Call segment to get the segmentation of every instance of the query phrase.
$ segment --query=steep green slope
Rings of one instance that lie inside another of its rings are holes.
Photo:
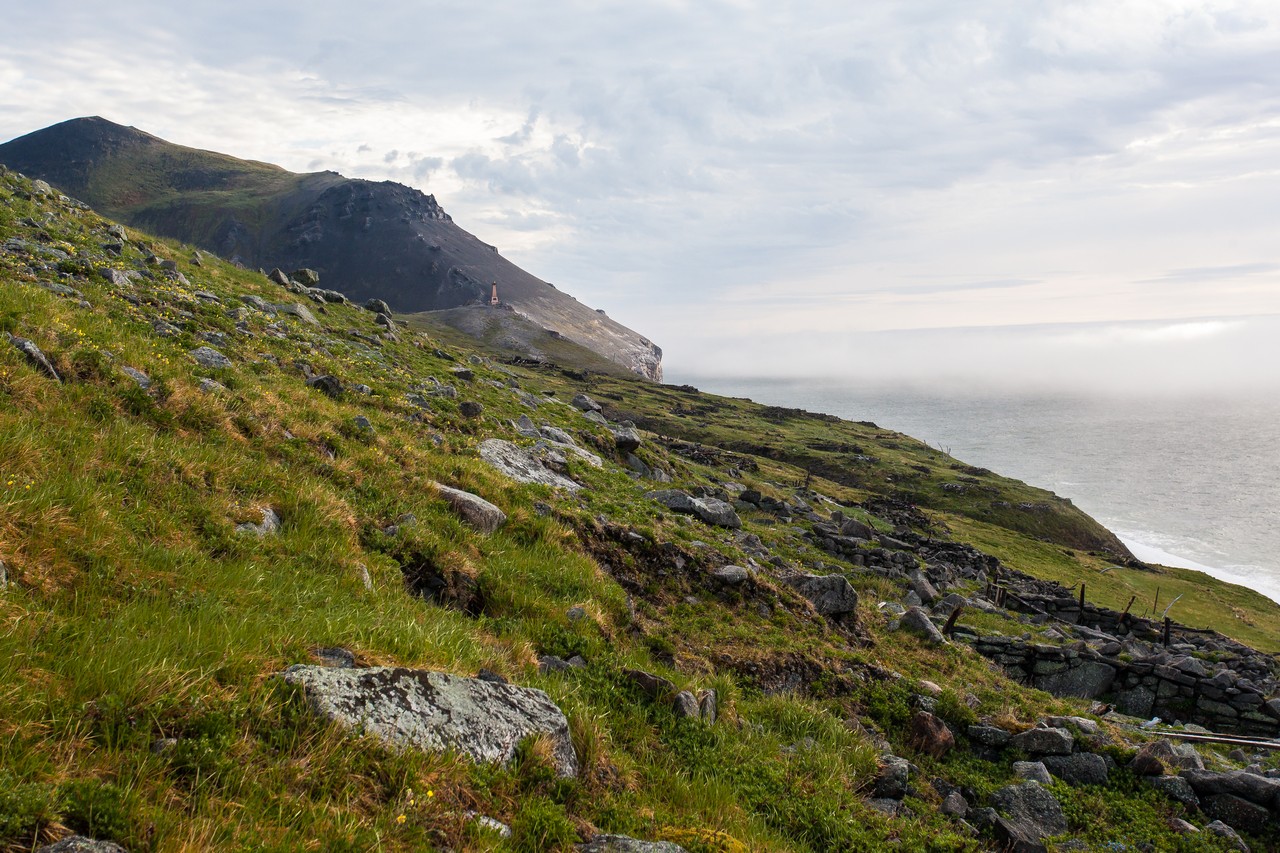
[[[58,381],[0,336],[0,614],[0,845],[15,852],[75,830],[141,850],[558,850],[603,831],[677,842],[689,851],[984,850],[995,842],[938,809],[948,784],[977,802],[1013,778],[1009,761],[981,757],[964,735],[980,715],[1023,728],[1046,714],[1088,707],[1017,686],[963,645],[935,646],[887,626],[875,602],[904,596],[902,581],[858,570],[816,549],[793,525],[760,509],[742,508],[742,531],[710,526],[644,497],[665,484],[639,479],[611,431],[566,403],[582,390],[671,434],[688,417],[716,448],[644,435],[637,460],[687,490],[718,490],[730,481],[799,507],[806,471],[793,463],[816,441],[873,444],[881,471],[931,469],[909,494],[970,475],[1005,501],[1045,498],[994,475],[965,474],[906,437],[570,367],[508,365],[412,329],[387,330],[354,305],[308,303],[309,313],[279,309],[297,297],[262,277],[136,232],[122,240],[93,212],[0,172],[0,331],[36,344]],[[558,780],[536,740],[507,768],[473,764],[454,755],[399,751],[319,721],[274,673],[346,650],[359,665],[394,664],[472,675],[482,669],[545,691],[566,712],[582,772]],[[1107,786],[1054,786],[1078,849],[1224,850],[1212,839],[1174,834],[1166,821],[1183,809],[1121,770]],[[585,487],[576,494],[512,482],[479,459],[478,445],[492,436],[529,444],[512,423],[524,415],[565,433],[603,464],[567,451],[559,470]],[[905,529],[887,486],[816,472],[802,498],[890,533]],[[857,586],[862,602],[843,618],[824,619],[783,580],[794,569],[839,573]],[[626,677],[628,667],[663,675],[681,689],[717,691],[720,720],[681,719]],[[928,680],[942,687],[931,706],[958,734],[958,748],[942,759],[915,748],[906,728]],[[879,757],[888,748],[919,766],[896,817],[871,806]],[[438,492],[437,482],[486,497],[509,516],[491,535],[464,522]],[[977,539],[979,509],[940,496],[912,526]],[[729,588],[709,574],[727,564],[751,567],[751,580]],[[1025,624],[984,612],[973,623],[1019,633]],[[236,529],[277,512],[280,528],[261,536]],[[204,345],[226,354],[226,366],[202,366],[191,353]],[[543,671],[538,659],[581,656],[586,666]],[[505,840],[472,819],[477,811],[511,826]],[[996,526],[1003,547],[1043,544]],[[1071,565],[1100,570],[1103,560],[1071,550]],[[338,378],[333,397],[307,376]],[[1276,625],[1274,607],[1254,615]]]

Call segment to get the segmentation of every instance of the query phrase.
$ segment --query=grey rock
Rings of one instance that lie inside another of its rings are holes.
[[[1031,830],[1037,839],[1066,833],[1068,825],[1060,804],[1055,797],[1038,783],[1033,781],[1024,782],[997,790],[991,797],[993,807],[1003,816],[1019,826]]]
[[[875,797],[899,800],[906,795],[910,771],[910,764],[906,759],[896,756],[890,755],[883,758],[882,763],[878,771],[874,782],[873,793]]]
[[[1035,681],[1036,686],[1056,696],[1071,696],[1085,698],[1096,698],[1109,691],[1116,677],[1116,669],[1099,661],[1083,661],[1079,665],[1060,672],[1038,677]]]
[[[817,575],[803,574],[782,579],[785,583],[813,604],[815,610],[822,616],[833,617],[855,612],[858,605],[858,596],[846,578],[840,575]]]
[[[1042,760],[1045,767],[1054,775],[1074,786],[1085,785],[1104,785],[1108,777],[1108,766],[1102,756],[1093,753],[1081,752],[1068,755],[1046,755]]]
[[[1199,798],[1186,780],[1176,776],[1153,776],[1146,779],[1147,784],[1163,793],[1171,799],[1184,805],[1189,809],[1198,809],[1200,804]]]
[[[494,818],[479,813],[474,811],[469,811],[465,813],[468,820],[476,824],[486,830],[494,833],[501,838],[509,838],[512,834],[510,827]]]
[[[231,367],[232,361],[216,349],[208,346],[200,346],[189,353],[199,365],[211,369],[223,369]]]
[[[867,806],[889,817],[897,817],[902,810],[903,806],[902,802],[897,799],[886,797],[872,797],[865,802]]]
[[[1220,820],[1215,820],[1205,826],[1205,832],[1223,840],[1236,850],[1246,853],[1251,853],[1251,849],[1240,837],[1234,828]]]
[[[356,415],[352,420],[353,425],[359,430],[363,432],[372,432],[374,428],[370,420],[365,415]]]
[[[316,326],[320,326],[319,321],[307,307],[298,303],[277,303],[274,307],[280,313],[292,316],[308,324]]]
[[[306,384],[311,388],[319,390],[323,393],[332,398],[341,398],[343,391],[342,383],[335,377],[327,374],[312,377],[306,380]]]
[[[575,493],[582,488],[579,484],[544,467],[540,461],[529,452],[508,441],[500,439],[487,439],[480,445],[480,456],[484,461],[504,475],[517,482],[541,484]]]
[[[680,718],[696,719],[700,716],[697,698],[690,691],[679,691],[674,698],[672,702],[672,709],[676,716]]]
[[[582,414],[584,418],[594,423],[607,426],[609,422],[599,412],[593,411],[587,411]]]
[[[199,382],[199,389],[205,393],[217,393],[227,391],[226,387],[214,380],[209,378],[201,378]]]
[[[324,302],[338,304],[344,304],[348,301],[343,293],[329,289],[313,288],[312,293],[319,296]]]
[[[1222,772],[1192,769],[1183,771],[1178,775],[1187,781],[1201,798],[1211,794],[1223,793],[1235,795],[1251,802],[1267,806],[1280,800],[1280,780],[1272,779],[1241,770]]]
[[[930,581],[922,574],[918,572],[914,572],[910,579],[911,587],[924,605],[931,605],[939,599],[939,594]]]
[[[274,316],[278,311],[275,306],[259,296],[250,294],[251,295],[244,295],[240,298],[252,308],[266,314]]]
[[[320,278],[319,273],[313,269],[307,268],[301,268],[292,272],[288,277],[306,287],[313,288],[319,284]]]
[[[629,681],[638,686],[647,697],[654,701],[660,701],[673,696],[678,692],[674,683],[667,679],[641,670],[633,669],[624,669],[623,674]]]
[[[515,424],[515,429],[522,435],[528,437],[537,438],[541,437],[541,433],[527,415],[522,415]]]
[[[587,611],[581,606],[573,606],[566,611],[566,618],[572,622],[577,622],[587,618]]]
[[[1220,793],[1206,796],[1201,794],[1201,807],[1208,817],[1221,821],[1236,829],[1252,834],[1260,834],[1267,826],[1270,821],[1270,813],[1267,808],[1230,793]]]
[[[236,525],[236,533],[250,534],[264,536],[278,532],[281,526],[281,518],[272,507],[267,507],[260,510],[262,520],[260,524],[246,522]]]
[[[963,795],[958,791],[953,791],[944,798],[940,808],[941,812],[946,815],[963,818],[967,815],[969,809],[969,805]]]
[[[379,314],[389,316],[393,313],[386,302],[380,299],[368,299],[363,306],[366,310]]]
[[[8,578],[7,569],[3,561],[0,561],[0,590],[6,589],[8,585]]]
[[[1203,760],[1190,744],[1177,744],[1165,739],[1158,739],[1141,746],[1129,766],[1137,775],[1148,776],[1162,775],[1169,769],[1204,770]]]
[[[536,430],[536,435],[555,443],[571,446],[576,446],[576,442],[568,433],[561,429],[556,427],[544,424],[539,430]],[[527,416],[522,416],[522,420],[527,420]]]
[[[160,337],[169,338],[177,336],[181,334],[181,330],[175,326],[163,320],[155,320],[152,324],[152,328]]]
[[[1074,736],[1065,729],[1053,727],[1037,727],[1013,736],[1010,741],[1011,746],[1022,750],[1031,755],[1071,755],[1074,743]]]
[[[703,722],[710,724],[715,724],[718,716],[718,701],[716,691],[710,689],[699,692],[698,701],[699,715]]]
[[[60,383],[61,379],[56,370],[47,357],[35,343],[27,339],[7,334],[8,341],[24,355],[31,364],[50,378]]]
[[[1010,732],[998,727],[982,725],[970,725],[967,730],[967,736],[969,740],[989,748],[1000,749],[1007,747],[1012,736]]]
[[[576,845],[576,849],[582,853],[687,853],[686,849],[674,843],[661,841],[657,842],[643,841],[620,835],[596,835],[587,843]]]
[[[1015,761],[1012,766],[1013,773],[1017,778],[1047,785],[1052,782],[1052,777],[1046,765],[1041,761]]]
[[[125,848],[111,841],[97,840],[78,835],[72,835],[52,844],[46,845],[38,848],[37,853],[127,853]]]
[[[473,419],[478,418],[483,414],[484,408],[482,404],[478,402],[469,400],[459,403],[459,412],[464,417]]]
[[[580,393],[572,397],[571,404],[572,406],[584,412],[600,412],[602,407],[586,394]]]
[[[121,367],[121,371],[135,382],[144,391],[150,388],[152,384],[151,378],[141,371],[126,365]]]
[[[578,763],[565,716],[543,691],[441,673],[396,667],[374,667],[362,669],[329,669],[295,664],[281,675],[286,682],[304,686],[310,706],[319,714],[346,727],[361,730],[392,745],[434,751],[455,750],[479,762],[507,763],[512,759],[521,740],[531,735],[545,735],[551,740],[557,774],[568,777],[576,775]]]
[[[436,483],[436,488],[453,509],[474,527],[484,533],[493,533],[506,522],[507,516],[501,509],[483,498],[468,492]]]
[[[612,427],[610,430],[614,438],[615,445],[617,449],[623,452],[630,452],[634,451],[640,447],[642,443],[642,439],[638,431],[633,427]]]
[[[98,274],[109,283],[116,287],[131,287],[133,282],[132,276],[128,272],[108,267],[103,267],[98,270]]]
[[[538,666],[539,672],[544,673],[559,672],[566,671],[572,668],[568,661],[554,655],[543,655],[538,657]]]
[[[741,527],[741,521],[730,504],[714,498],[695,498],[679,490],[669,489],[647,493],[644,497],[654,500],[675,512],[694,515],[707,524],[737,529]]]
[[[1187,821],[1180,818],[1173,818],[1168,821],[1169,827],[1178,834],[1195,834],[1201,831],[1192,824]]]
[[[1149,688],[1138,686],[1125,690],[1115,692],[1115,707],[1120,713],[1145,719],[1151,716],[1155,704],[1156,696]]]
[[[934,624],[925,610],[918,606],[908,607],[900,620],[900,629],[920,636],[933,645],[944,645],[946,641],[941,632]]]
[[[742,584],[750,578],[750,573],[746,568],[734,565],[727,565],[713,569],[710,573],[715,579],[728,586],[736,586]]]
[[[355,656],[350,650],[340,647],[319,647],[311,650],[312,655],[318,660],[322,666],[342,668],[354,668],[356,664]]]

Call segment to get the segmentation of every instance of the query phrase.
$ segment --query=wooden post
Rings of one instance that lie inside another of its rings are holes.
[[[1130,609],[1137,598],[1135,593],[1131,598],[1126,607],[1117,621],[1117,627],[1121,628],[1126,625],[1130,618]]]
[[[1079,608],[1081,621],[1083,621],[1083,617],[1085,605],[1085,583],[1081,582],[1079,597]]]
[[[964,606],[962,604],[955,607],[944,626],[942,633],[949,637],[953,635],[956,622]]]
[[[1160,588],[1158,585],[1152,607],[1151,614],[1153,616],[1158,607],[1160,592]]]
[[[1171,623],[1171,618],[1165,615],[1164,619],[1163,640],[1163,644],[1166,648],[1170,645]]]

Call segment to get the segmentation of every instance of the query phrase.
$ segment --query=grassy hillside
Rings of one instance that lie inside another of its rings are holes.
[[[633,478],[609,431],[566,404],[581,390],[658,433],[715,446],[698,451],[647,433],[637,456],[685,490],[734,483],[792,501],[801,483],[886,533],[898,524],[874,500],[893,496],[926,506],[932,535],[974,543],[1032,574],[1094,577],[1110,560],[1087,553],[1112,544],[1092,520],[1038,490],[961,464],[901,435],[603,373],[504,365],[439,333],[401,328],[392,340],[367,312],[353,306],[308,304],[318,323],[260,310],[244,297],[284,303],[297,298],[258,275],[194,256],[191,248],[133,233],[116,256],[106,220],[3,171],[0,197],[0,331],[35,342],[61,378],[57,382],[0,337],[0,558],[8,575],[0,605],[0,849],[25,851],[71,830],[118,841],[131,850],[562,850],[600,830],[677,842],[690,851],[986,850],[993,842],[940,811],[939,778],[979,799],[1012,779],[1009,763],[979,759],[963,733],[981,715],[1023,728],[1050,712],[1084,712],[1087,705],[1019,687],[963,645],[934,646],[887,627],[875,604],[904,596],[905,587],[814,550],[793,526],[744,509],[742,532],[710,527],[643,498],[657,483]],[[582,772],[559,780],[535,741],[509,767],[478,766],[456,756],[395,750],[321,722],[273,675],[336,647],[363,664],[393,664],[473,675],[482,668],[544,691],[567,713]],[[1182,809],[1120,771],[1106,787],[1052,786],[1068,814],[1072,849],[1222,850],[1211,838],[1175,835],[1166,821]],[[570,454],[563,470],[586,488],[575,494],[511,482],[481,461],[476,447],[489,436],[521,441],[511,423],[523,415],[561,429],[605,461],[599,469]],[[854,621],[829,623],[784,585],[747,533],[786,567],[846,574],[862,596]],[[1268,648],[1280,648],[1276,607],[1208,580],[1197,617]],[[718,691],[721,720],[710,726],[649,701],[622,673],[628,667],[661,674],[683,689]],[[935,711],[960,734],[960,746],[943,760],[912,749],[905,726],[925,678],[942,686]],[[868,805],[880,753],[888,747],[919,765],[905,811],[892,818]],[[489,536],[464,523],[438,494],[436,482],[474,492],[503,508],[509,521]],[[724,590],[707,573],[728,563],[757,569],[749,585]],[[1118,568],[1105,574],[1112,601],[1145,574]],[[537,656],[583,657],[586,667],[543,673]],[[201,367],[190,352],[207,344],[229,357],[229,367]],[[272,509],[280,530],[261,536],[236,530]],[[306,375],[335,375],[346,389],[333,398],[307,383]],[[478,812],[511,826],[505,840],[470,818]],[[1022,632],[1018,622],[984,614],[985,628]],[[428,396],[436,379],[458,389],[458,397]],[[113,284],[106,269],[139,274]],[[428,578],[446,591],[427,599]]]

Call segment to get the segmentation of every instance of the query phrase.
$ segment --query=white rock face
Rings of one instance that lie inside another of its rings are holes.
[[[520,740],[530,735],[546,734],[552,741],[557,773],[567,777],[577,775],[578,764],[565,715],[543,691],[435,672],[396,667],[374,667],[359,669],[336,669],[307,665],[293,665],[281,675],[286,682],[304,687],[309,703],[317,713],[346,727],[358,728],[392,745],[432,751],[454,750],[479,762],[506,763],[513,758]]]

